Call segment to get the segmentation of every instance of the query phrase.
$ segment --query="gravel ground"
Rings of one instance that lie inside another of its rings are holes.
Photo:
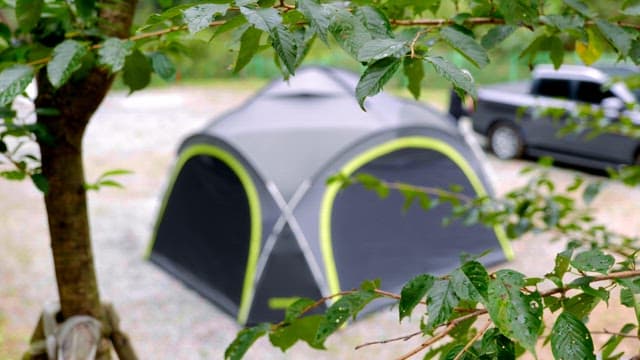
[[[179,144],[186,135],[204,126],[210,118],[238,105],[251,94],[251,90],[220,88],[179,88],[151,90],[130,96],[120,93],[110,94],[92,122],[85,137],[86,174],[89,181],[109,169],[122,168],[134,170],[135,174],[120,178],[126,190],[106,189],[88,196],[95,253],[102,298],[114,303],[122,319],[122,327],[129,333],[141,359],[221,359],[224,350],[239,328],[232,320],[212,305],[143,259],[169,171]],[[3,181],[0,188],[0,242],[3,258],[0,262],[0,359],[16,359],[24,349],[43,303],[57,298],[47,232],[45,213],[41,196],[29,182],[17,183]],[[415,331],[417,320],[398,325],[396,311],[384,311],[356,323],[328,340],[328,352],[314,352],[301,343],[284,355],[261,340],[249,352],[246,359],[386,359],[407,351],[418,339],[405,343],[369,347],[354,352],[353,347],[364,342],[392,337]],[[628,234],[640,234],[640,224],[634,217],[640,213],[640,190],[626,188],[617,184],[609,184],[594,204],[603,221]],[[564,247],[559,243],[552,243],[542,236],[529,236],[513,244],[518,258],[507,266],[539,277],[552,267],[554,255]],[[503,192],[524,182],[517,171],[528,162],[518,161],[503,162],[489,157],[489,164],[494,169],[497,192]],[[615,329],[632,314],[617,307],[607,309],[603,307],[590,323],[592,329]],[[575,170],[558,169],[552,172],[559,185],[570,183]],[[548,358],[543,351],[541,358]]]

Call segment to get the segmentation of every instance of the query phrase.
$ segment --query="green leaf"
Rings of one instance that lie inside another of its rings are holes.
[[[183,12],[183,18],[188,27],[190,33],[193,34],[202,30],[208,28],[214,17],[216,14],[224,15],[229,8],[229,4],[203,4],[190,7]]]
[[[96,1],[94,0],[74,0],[74,4],[75,4],[78,15],[85,20],[90,19],[95,15]]]
[[[34,184],[44,195],[48,194],[49,190],[49,185],[48,181],[45,176],[40,173],[36,173],[31,175],[30,174],[31,179]]]
[[[633,40],[631,48],[629,54],[630,59],[637,65],[640,65],[640,40],[638,39],[634,39],[636,40]]]
[[[389,21],[385,15],[381,11],[376,8],[368,6],[357,7],[354,13],[355,17],[359,19],[374,39],[379,39],[392,38],[393,35]]]
[[[517,25],[520,23],[531,25],[534,23],[538,16],[537,1],[525,0],[498,0],[498,8],[503,15],[505,20],[509,24]]]
[[[259,45],[262,31],[253,27],[249,27],[245,31],[241,37],[240,42],[240,48],[234,69],[234,73],[237,73],[245,67],[259,50]]]
[[[345,323],[350,317],[354,317],[371,301],[379,297],[380,296],[369,290],[360,290],[342,297],[331,306],[327,310],[319,325],[313,343],[319,346],[323,346],[325,340]]]
[[[151,63],[153,71],[160,76],[163,80],[167,81],[171,81],[175,79],[176,73],[176,69],[173,63],[170,58],[163,53],[159,52],[155,52],[150,54]]]
[[[441,0],[423,0],[420,5],[421,6],[427,9],[434,15],[436,15],[436,14],[439,9],[441,4]],[[421,11],[417,10],[416,12],[418,13]],[[413,5],[416,6],[418,5]]]
[[[468,261],[459,268],[454,271],[451,275],[451,281],[455,292],[458,297],[462,299],[470,299],[479,302],[483,304],[487,304],[487,299],[489,280],[489,276],[483,265],[476,261]]]
[[[298,340],[302,340],[308,343],[312,347],[318,349],[325,349],[322,345],[315,343],[315,335],[318,329],[319,325],[323,318],[321,315],[313,315],[297,319],[277,329],[269,334],[269,339],[272,345],[279,348],[284,352],[294,345]]]
[[[619,359],[623,354],[621,353],[617,355],[612,355],[616,348],[622,341],[625,337],[618,335],[612,335],[602,347],[601,351],[602,359],[606,360],[610,360]],[[636,325],[631,323],[626,323],[618,332],[618,334],[627,335],[629,332],[637,327]]]
[[[82,64],[82,59],[88,51],[87,46],[74,40],[66,40],[54,48],[52,58],[47,65],[47,76],[54,88],[58,88],[66,83],[74,72],[81,68]]]
[[[530,293],[524,293],[520,290],[524,284],[524,275],[511,270],[500,270],[495,274],[496,278],[489,283],[488,296],[489,301],[487,309],[492,320],[501,333],[524,346],[531,353],[535,354],[535,345],[543,325],[542,318],[543,306],[541,296],[537,291]]]
[[[41,16],[43,8],[44,2],[43,0],[16,0],[15,5],[16,18],[21,29],[26,32],[30,32],[37,24]]]
[[[297,57],[298,53],[296,40],[294,36],[282,23],[282,18],[276,9],[272,8],[256,9],[252,9],[241,7],[240,11],[246,18],[248,22],[252,24],[258,29],[269,33],[275,52],[290,74],[294,74],[297,63]]]
[[[541,21],[544,23],[554,27],[560,31],[572,31],[577,32],[581,31],[584,26],[584,19],[577,15],[559,15],[554,14],[541,17]]]
[[[132,41],[115,38],[108,38],[102,45],[98,52],[99,57],[98,62],[101,65],[107,66],[111,71],[113,73],[120,71],[124,66],[126,57],[132,53],[134,45]]]
[[[515,344],[508,338],[500,333],[497,328],[490,328],[485,333],[481,342],[481,354],[484,356],[479,358],[484,360],[486,355],[488,360],[489,359],[503,360],[514,359],[516,358],[515,353]]]
[[[433,285],[435,278],[428,274],[422,274],[416,276],[404,285],[401,291],[401,297],[399,301],[399,317],[401,321],[405,317],[410,316],[413,310],[420,302],[424,298],[426,294]]]
[[[233,342],[229,345],[225,351],[225,360],[240,360],[249,348],[256,340],[265,335],[270,328],[270,324],[266,323],[262,323],[254,327],[244,329],[239,332]]]
[[[499,44],[511,35],[517,28],[512,25],[500,25],[492,28],[485,34],[481,40],[481,44],[484,48],[488,50],[493,48]]]
[[[547,46],[548,46],[550,53],[550,57],[555,69],[559,69],[563,62],[564,56],[564,46],[562,41],[558,36],[553,36],[549,38]]]
[[[580,0],[564,0],[564,3],[577,12],[582,15],[588,18],[594,16],[594,14],[588,6],[587,4]]]
[[[595,250],[590,250],[577,254],[571,262],[572,266],[581,271],[591,271],[601,273],[606,275],[608,271],[613,265],[615,260],[614,260],[613,256],[605,254],[600,250],[594,249]]]
[[[567,312],[563,312],[557,319],[551,332],[551,346],[553,354],[556,359],[568,359],[595,360],[594,347],[590,333],[584,324],[574,316]]]
[[[440,31],[440,35],[448,44],[476,66],[480,68],[484,67],[489,63],[489,59],[485,49],[481,46],[471,37],[461,32],[456,30],[452,27],[445,27]]]
[[[382,88],[392,77],[398,69],[400,64],[400,59],[390,57],[378,60],[372,63],[366,68],[357,85],[356,90],[356,97],[361,108],[365,111],[364,104],[366,97],[372,96],[380,92]]]
[[[426,326],[429,332],[437,326],[447,322],[451,317],[454,308],[458,305],[459,300],[455,293],[453,285],[450,280],[436,280],[427,295],[427,304],[428,320]]]
[[[285,314],[285,321],[291,322],[297,318],[302,315],[303,311],[311,306],[317,302],[312,299],[306,298],[300,298],[287,307]]]
[[[403,71],[408,81],[407,86],[408,89],[416,100],[420,97],[421,89],[421,83],[424,76],[424,65],[421,59],[417,58],[405,57],[403,61]]]
[[[379,197],[384,198],[388,195],[389,191],[388,186],[384,183],[378,178],[370,174],[364,173],[359,173],[355,175],[355,180],[368,190],[375,191]]]
[[[364,44],[372,39],[372,37],[360,20],[345,10],[340,10],[335,13],[329,27],[329,31],[339,45],[354,58],[357,58],[359,50]]]
[[[4,24],[5,23],[0,23],[0,39],[2,39],[6,41],[8,43],[10,43],[12,34],[10,33],[12,32],[8,25]]]
[[[5,153],[8,149],[8,148],[5,142],[1,139],[0,140],[0,153]]]
[[[258,29],[271,34],[272,30],[282,23],[282,19],[280,15],[277,10],[273,8],[259,9],[252,9],[241,7],[240,10],[250,24],[254,25]]]
[[[406,42],[404,41],[393,39],[374,39],[363,44],[359,51],[357,60],[361,62],[367,62],[389,57],[394,57],[399,58],[406,54],[409,49]]]
[[[329,26],[331,22],[330,12],[325,5],[320,4],[317,0],[298,0],[297,4],[298,8],[308,20],[313,31],[318,34],[324,43],[328,43],[327,36]]]
[[[439,75],[452,83],[455,89],[464,91],[466,93],[470,94],[474,99],[477,98],[477,92],[475,87],[473,78],[468,74],[463,72],[453,64],[441,57],[435,56],[429,56],[424,59],[431,64]]]
[[[595,19],[595,23],[602,34],[613,47],[618,50],[621,54],[626,56],[629,52],[631,48],[632,36],[622,28],[618,26],[601,19]]]
[[[547,309],[553,313],[562,307],[562,303],[561,300],[553,296],[549,296],[544,298],[543,299],[544,303]]]
[[[582,196],[584,203],[588,205],[591,204],[594,199],[599,193],[601,189],[603,184],[601,181],[596,181],[598,182],[593,182],[588,184],[586,188],[585,188]]]
[[[563,286],[562,278],[566,273],[569,269],[571,258],[572,253],[569,249],[569,251],[565,251],[557,254],[555,260],[555,264],[553,272],[545,275],[548,278],[553,281],[556,286],[561,287]]]
[[[125,169],[115,169],[106,171],[102,174],[101,174],[99,178],[102,178],[114,176],[127,175],[133,174],[133,171]]]
[[[563,303],[564,311],[569,313],[578,319],[586,319],[591,312],[597,305],[601,299],[593,295],[585,293],[581,293],[570,298],[564,300]]]
[[[632,288],[627,287],[623,287],[620,291],[621,304],[628,307],[633,308],[636,316],[636,323],[640,323],[640,294],[634,292]]]
[[[528,63],[531,67],[536,57],[538,52],[541,51],[545,44],[548,36],[542,35],[535,39],[523,50],[519,56],[519,58],[528,58]]]
[[[465,350],[465,344],[456,344],[450,348],[439,360],[469,360],[478,359],[479,355],[473,347],[468,348]]]
[[[150,83],[152,68],[150,61],[143,53],[136,49],[130,55],[126,57],[123,75],[123,81],[129,87],[130,93],[145,88]]]
[[[281,24],[279,24],[269,32],[274,50],[290,74],[295,74],[295,69],[297,65],[298,54],[297,43],[294,35]]]
[[[7,180],[18,181],[25,179],[27,175],[26,172],[19,170],[7,170],[9,171],[4,171],[0,172],[0,177],[7,179]]]
[[[124,186],[120,183],[114,180],[108,179],[106,180],[102,180],[95,184],[97,188],[104,187],[111,187],[115,188],[124,189]]]
[[[0,72],[0,107],[6,106],[12,103],[17,96],[23,93],[34,77],[33,70],[30,66],[22,65],[15,65],[5,69]]]
[[[230,18],[223,24],[217,27],[212,38],[213,39],[221,34],[237,28],[247,23],[247,21],[245,17],[241,15],[237,15]]]

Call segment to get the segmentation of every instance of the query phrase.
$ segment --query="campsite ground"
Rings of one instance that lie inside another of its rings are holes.
[[[143,259],[149,241],[160,199],[178,145],[184,136],[202,127],[213,117],[241,103],[254,91],[230,82],[215,86],[156,89],[129,96],[117,92],[108,97],[88,129],[85,140],[87,178],[90,182],[106,170],[121,168],[133,170],[134,174],[120,178],[126,190],[105,189],[89,196],[91,221],[98,274],[103,298],[114,303],[123,319],[122,326],[131,336],[142,359],[220,359],[225,348],[239,329],[231,319],[197,295]],[[55,299],[56,293],[42,199],[30,182],[16,183],[3,180],[0,184],[0,251],[3,259],[0,263],[0,359],[17,359],[23,351],[43,303]],[[312,352],[302,343],[285,356],[262,340],[248,354],[247,359],[380,359],[391,358],[411,348],[418,340],[353,350],[354,346],[370,341],[393,337],[415,331],[418,319],[398,325],[396,311],[386,311],[360,321],[329,340],[327,352]],[[629,189],[611,182],[594,204],[603,221],[628,234],[640,234],[640,224],[633,215],[640,214],[640,189]],[[562,249],[562,243],[552,243],[544,236],[529,236],[513,244],[518,258],[508,266],[538,277],[550,269],[555,253]],[[526,180],[518,175],[519,169],[529,162],[519,161],[502,162],[490,157],[487,163],[494,168],[497,190],[502,193]],[[589,325],[593,330],[617,330],[632,314],[616,305],[618,300],[612,299],[613,310],[602,307]],[[553,178],[560,184],[569,184],[575,171],[568,169],[554,169]],[[425,99],[443,99],[445,94],[427,93]]]

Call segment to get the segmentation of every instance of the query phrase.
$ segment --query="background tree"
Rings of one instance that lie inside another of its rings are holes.
[[[594,2],[547,0],[427,0],[360,0],[345,2],[251,0],[183,2],[175,7],[171,1],[158,2],[166,10],[149,17],[133,36],[130,29],[136,2],[117,0],[35,0],[0,1],[0,8],[16,20],[0,24],[0,104],[4,121],[0,138],[0,150],[15,168],[0,173],[11,180],[29,177],[44,193],[63,320],[77,314],[87,314],[102,320],[110,328],[100,301],[91,250],[82,161],[82,137],[89,120],[110,87],[115,74],[121,72],[124,82],[133,92],[148,86],[152,71],[166,79],[175,77],[175,68],[166,54],[180,50],[184,36],[209,31],[216,47],[215,36],[234,31],[240,42],[234,72],[242,70],[258,52],[273,48],[275,63],[285,77],[293,75],[316,39],[340,47],[364,67],[355,95],[365,110],[367,97],[376,94],[402,68],[410,93],[419,98],[422,80],[435,74],[451,82],[456,91],[476,96],[473,78],[442,56],[445,49],[457,51],[470,63],[481,69],[490,62],[490,50],[516,32],[527,32],[532,40],[522,47],[521,56],[531,62],[542,52],[558,67],[564,60],[566,51],[575,51],[584,63],[592,64],[606,51],[615,52],[619,58],[640,62],[640,40],[638,35],[640,8],[635,1]],[[557,358],[567,354],[593,354],[593,346],[580,317],[570,311],[565,292],[576,287],[584,295],[606,297],[589,283],[613,280],[625,290],[625,305],[636,306],[636,277],[633,239],[611,235],[603,243],[599,225],[575,215],[573,201],[554,192],[542,176],[535,183],[536,202],[519,192],[501,202],[481,198],[464,204],[453,192],[438,192],[439,201],[452,203],[455,216],[487,223],[505,223],[513,238],[532,229],[554,230],[563,233],[578,232],[582,241],[570,246],[577,249],[586,246],[589,250],[560,254],[549,280],[558,286],[555,291],[540,293],[536,281],[509,270],[490,275],[474,260],[466,262],[449,278],[436,278],[424,275],[408,283],[408,293],[399,294],[402,317],[425,298],[429,315],[420,333],[431,334],[442,326],[446,330],[429,339],[440,339],[463,323],[467,332],[446,351],[459,359],[475,350],[485,354],[506,351],[510,357],[520,345],[531,352],[542,328],[538,317],[544,307],[564,310],[550,337]],[[308,318],[300,316],[315,305],[304,299],[292,308],[283,324],[264,325],[242,331],[226,355],[237,359],[258,336],[269,333],[275,345],[285,349],[302,335],[288,330]],[[313,339],[303,339],[316,347],[368,301],[385,295],[376,283],[366,282],[361,290],[345,293],[319,322]],[[21,94],[35,77],[39,93],[36,101],[37,123],[22,122],[9,107],[15,97]],[[494,327],[473,334],[468,321],[488,312]],[[41,156],[19,152],[19,144],[26,139],[37,139]],[[430,195],[421,189],[403,187],[407,199],[419,199]],[[568,285],[562,278],[572,268],[582,276]],[[614,267],[612,257],[604,252],[614,249],[626,260]],[[595,195],[598,186],[584,186],[585,200]],[[573,341],[557,343],[561,338],[553,335],[568,333]],[[461,317],[453,309],[462,305],[470,313]],[[371,187],[395,187],[380,180]],[[622,249],[612,246],[611,237],[619,239]],[[489,344],[476,350],[479,340]],[[360,180],[337,178],[346,183]],[[425,340],[424,349],[433,341]]]

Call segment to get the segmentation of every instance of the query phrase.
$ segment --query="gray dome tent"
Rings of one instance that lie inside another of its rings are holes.
[[[443,228],[441,219],[451,211],[443,206],[426,213],[416,207],[402,212],[403,197],[395,192],[383,201],[357,184],[340,191],[338,184],[326,185],[326,179],[339,172],[349,175],[361,172],[372,174],[389,181],[398,181],[424,186],[446,187],[452,184],[462,185],[465,193],[471,195],[492,193],[480,164],[451,119],[421,104],[381,94],[367,100],[367,113],[360,109],[353,94],[358,77],[343,70],[311,67],[301,69],[289,82],[275,81],[241,107],[217,119],[201,132],[186,139],[179,150],[179,157],[158,218],[150,255],[151,260],[217,304],[243,324],[282,319],[282,308],[296,297],[317,298],[358,286],[362,280],[380,278],[385,289],[399,291],[403,283],[416,274],[426,272],[440,274],[450,271],[458,265],[460,252],[476,253],[494,249],[481,260],[490,265],[511,256],[511,250],[500,228],[493,230],[478,226],[469,227],[456,223]]]

